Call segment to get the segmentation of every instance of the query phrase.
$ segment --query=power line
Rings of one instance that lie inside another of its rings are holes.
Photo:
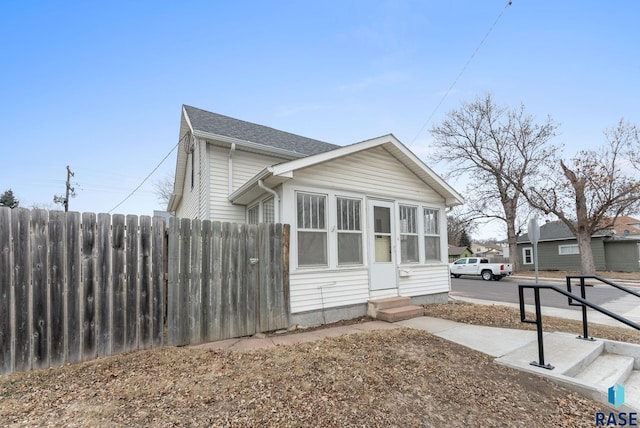
[[[424,130],[451,91],[470,64],[473,59],[500,19],[508,7],[512,5],[512,1],[510,0],[507,3],[482,39],[461,70],[441,99],[422,126],[417,134],[411,141],[408,147],[410,148]]]
[[[115,210],[132,196],[135,192],[139,190],[142,185],[149,179],[162,164],[172,153],[184,139],[184,135],[173,147],[167,154],[156,166],[142,181],[136,188],[127,195],[124,199],[108,212],[109,214]]]

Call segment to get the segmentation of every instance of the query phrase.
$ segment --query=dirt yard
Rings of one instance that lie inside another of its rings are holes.
[[[166,348],[107,358],[72,366],[0,377],[0,426],[256,426],[390,427],[490,426],[557,427],[594,426],[594,412],[606,410],[603,406],[543,379],[493,364],[492,358],[421,331],[401,329],[359,334],[291,346],[243,352],[197,350],[185,348]],[[428,306],[430,315],[471,323],[521,328],[517,312],[511,308],[456,303]],[[592,333],[600,337],[639,342],[639,335],[627,329],[607,327],[593,328]],[[579,332],[570,321],[546,317],[545,329]]]

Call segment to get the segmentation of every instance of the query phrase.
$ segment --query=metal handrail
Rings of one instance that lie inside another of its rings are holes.
[[[519,301],[521,322],[536,324],[537,328],[539,362],[530,362],[531,365],[551,370],[555,367],[549,364],[545,364],[544,357],[544,351],[542,329],[542,318],[540,300],[540,289],[549,289],[555,291],[568,297],[570,303],[573,300],[580,302],[583,307],[583,328],[584,336],[577,338],[589,340],[587,329],[586,306],[591,308],[631,327],[640,330],[640,325],[587,300],[584,296],[579,296],[554,285],[546,284],[519,284]],[[536,320],[526,319],[524,297],[524,288],[532,288],[534,293]],[[584,294],[584,286],[582,286],[582,294]],[[637,294],[633,291],[632,294]]]
[[[594,279],[632,295],[640,298],[640,293],[637,292],[611,281],[596,275],[566,275],[566,281],[567,291],[571,293],[572,291],[572,279],[580,279],[580,284],[576,285],[580,287],[581,292],[580,294],[583,299],[586,299],[586,295],[585,286],[590,285],[585,283],[585,279]],[[569,306],[582,306],[583,330],[583,337],[578,336],[586,340],[590,339],[588,333],[587,314],[587,310],[586,306],[580,303],[573,303],[572,299],[569,296],[568,301]]]

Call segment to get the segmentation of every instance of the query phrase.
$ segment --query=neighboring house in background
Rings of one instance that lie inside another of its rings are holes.
[[[448,252],[449,262],[452,262],[458,259],[463,258],[469,257],[473,255],[473,253],[470,248],[466,247],[461,247],[451,246],[448,248]]]
[[[290,307],[292,324],[312,325],[342,319],[365,315],[368,299],[396,296],[410,296],[414,303],[446,301],[450,287],[447,255],[446,208],[463,203],[463,198],[391,134],[342,147],[183,105],[180,124],[180,145],[177,158],[174,191],[167,208],[178,217],[241,223],[273,222],[290,224]]]
[[[621,216],[616,219],[614,226],[610,230],[616,235],[621,237],[634,238],[640,238],[640,220],[627,216]]]
[[[478,243],[474,243],[472,242],[470,246],[470,248],[476,256],[481,256],[486,253],[489,249],[489,248],[485,246]]]
[[[538,244],[538,264],[540,270],[557,270],[580,271],[581,267],[579,250],[577,241],[568,228],[562,221],[552,221],[540,226],[540,238]],[[592,236],[591,245],[596,270],[603,271],[612,271],[629,272],[640,271],[640,239],[620,236],[609,231],[600,231]],[[534,270],[533,248],[527,234],[518,237],[517,243],[520,265],[522,270]]]

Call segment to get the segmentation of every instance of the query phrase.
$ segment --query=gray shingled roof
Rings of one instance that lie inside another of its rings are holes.
[[[307,155],[311,155],[326,152],[341,147],[335,145],[263,126],[210,112],[190,106],[184,105],[185,110],[194,130],[228,137]]]
[[[553,221],[540,225],[540,241],[571,239],[575,239],[575,237],[564,222],[557,220],[558,221]],[[520,243],[530,242],[528,234],[523,234],[517,238],[517,242]],[[592,236],[602,236],[606,235],[605,231],[600,231]]]

